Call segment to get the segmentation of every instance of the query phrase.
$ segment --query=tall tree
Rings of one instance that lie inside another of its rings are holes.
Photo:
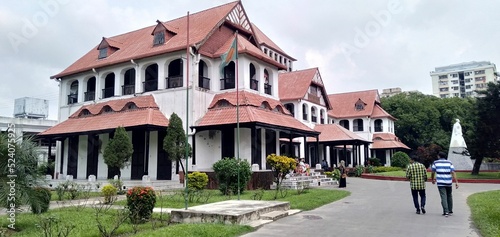
[[[130,164],[131,159],[133,152],[133,146],[131,141],[124,127],[117,127],[114,136],[105,147],[103,157],[104,155],[104,161],[109,167],[114,168],[118,168],[119,170],[118,175],[121,176],[121,169]]]
[[[163,144],[163,148],[167,153],[170,160],[179,162],[185,175],[185,169],[182,160],[186,158],[186,145],[188,150],[188,156],[191,156],[192,151],[189,143],[186,144],[186,135],[182,125],[182,121],[176,113],[172,113],[169,120],[169,124],[167,128],[167,133],[164,139]]]
[[[477,118],[475,128],[475,139],[472,145],[474,149],[469,149],[472,157],[475,158],[475,162],[472,174],[478,174],[482,162],[484,157],[490,157],[495,158],[500,157],[500,133],[497,131],[500,131],[500,107],[500,83],[489,82],[485,91],[478,91],[479,96],[477,99],[476,106]]]

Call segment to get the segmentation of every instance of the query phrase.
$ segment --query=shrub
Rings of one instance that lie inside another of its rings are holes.
[[[156,195],[154,191],[151,187],[138,187],[140,186],[129,189],[126,195],[127,199],[127,206],[130,212],[130,218],[133,223],[140,223],[150,219],[153,211],[153,209],[156,203]]]
[[[391,160],[391,166],[395,167],[406,168],[409,164],[410,160],[409,156],[406,153],[402,152],[395,152],[392,157]]]
[[[276,190],[274,199],[277,199],[277,196],[278,192],[281,188],[281,184],[288,174],[295,170],[297,164],[296,163],[295,159],[287,157],[288,156],[279,156],[275,154],[271,154],[269,155],[268,155],[266,160],[269,165],[273,171],[274,181],[276,184]]]
[[[329,178],[333,178],[333,172],[329,171],[324,172],[324,174]]]
[[[238,185],[239,187],[239,191],[242,193],[251,177],[251,167],[248,161],[243,159],[238,160],[234,158],[224,158],[214,163],[213,168],[217,179],[219,183],[219,190],[225,195],[238,193]],[[239,174],[239,186],[238,183],[238,172]]]
[[[366,168],[366,172],[369,173],[374,173],[374,166],[370,165],[369,164]]]
[[[106,184],[108,185],[103,186],[101,190],[101,192],[104,197],[104,202],[105,204],[109,204],[113,202],[117,193],[118,189],[114,186],[110,184]]]
[[[379,158],[369,158],[368,160],[370,165],[375,166],[382,166],[381,162]]]
[[[196,171],[192,173],[189,173],[188,176],[188,188],[191,190],[196,190],[196,191],[204,189],[208,183],[208,175],[205,173]]]
[[[340,180],[340,175],[341,177],[340,172],[340,171],[337,167],[336,169],[334,169],[332,173],[333,179],[338,180]]]
[[[398,171],[403,170],[402,168],[398,167],[388,167],[380,166],[378,167],[374,167],[373,169],[373,173],[380,173],[385,172]]]
[[[121,195],[124,194],[125,194],[125,189],[124,191],[123,184],[124,184],[122,180],[120,179],[114,180],[116,179],[110,179],[109,178],[108,183],[114,186],[117,190],[117,194]]]
[[[355,168],[355,176],[357,177],[361,177],[361,176],[364,171],[364,166],[362,165],[357,165]]]
[[[31,212],[34,214],[38,214],[47,212],[49,208],[50,204],[51,196],[51,192],[48,188],[40,187],[35,187],[33,189],[35,197],[34,201],[30,204],[31,208]]]

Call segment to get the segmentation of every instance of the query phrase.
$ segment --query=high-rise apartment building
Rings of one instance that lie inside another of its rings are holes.
[[[476,97],[477,95],[476,90],[485,90],[487,83],[496,81],[497,73],[495,64],[487,61],[471,62],[468,62],[450,65],[449,66],[437,67],[430,73],[432,80],[433,95],[441,98],[458,97],[464,98],[467,97]]]

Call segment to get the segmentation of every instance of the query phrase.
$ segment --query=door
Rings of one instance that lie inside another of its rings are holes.
[[[172,161],[168,159],[168,155],[166,151],[163,148],[163,141],[166,135],[166,130],[161,130],[159,131],[158,132],[158,147],[157,155],[158,153],[157,162],[157,180],[171,180],[172,166]]]

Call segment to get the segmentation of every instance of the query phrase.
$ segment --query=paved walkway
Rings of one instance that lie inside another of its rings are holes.
[[[472,226],[470,219],[470,210],[466,202],[467,197],[473,193],[490,190],[500,190],[500,184],[480,184],[462,183],[459,188],[453,190],[454,198],[454,215],[447,218],[442,216],[439,194],[435,185],[427,182],[427,215],[417,215],[414,208],[408,182],[396,181],[373,180],[357,178],[348,178],[347,189],[352,194],[341,200],[326,205],[311,211],[307,211],[272,222],[263,226],[256,231],[245,235],[246,237],[285,236],[289,237],[298,236],[327,237],[331,236],[360,237],[372,236],[377,237],[381,236],[388,237],[447,237],[451,236],[468,237],[479,237],[478,233]]]

